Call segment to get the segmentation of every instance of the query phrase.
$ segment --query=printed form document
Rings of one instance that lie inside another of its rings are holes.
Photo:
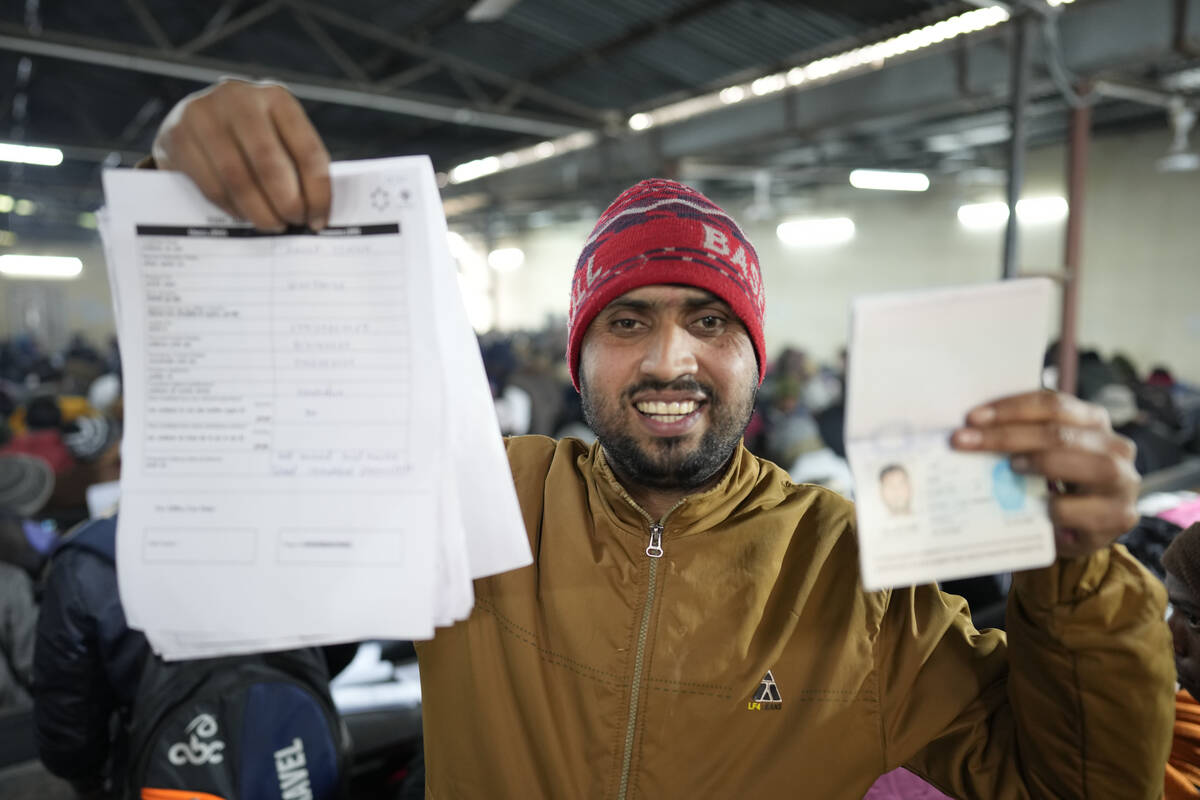
[[[951,450],[950,438],[972,408],[1002,397],[1038,389],[1048,336],[1052,284],[1047,279],[1030,279],[978,286],[863,297],[853,302],[852,311],[845,436],[847,455],[854,477],[863,588],[871,590],[1048,566],[1056,556],[1053,532],[1046,508],[1045,480],[1013,473],[1005,456]]]
[[[528,565],[531,555],[478,347],[462,306],[432,166],[426,157],[339,163],[332,166],[333,203],[328,229],[263,233],[210,205],[189,180],[173,172],[106,170],[102,227],[123,358],[125,423],[117,544],[119,589],[126,616],[165,658],[192,658],[375,638],[429,639],[437,627],[466,618],[473,606],[472,579]]]

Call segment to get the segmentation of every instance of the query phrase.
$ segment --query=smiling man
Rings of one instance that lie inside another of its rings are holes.
[[[1004,398],[972,411],[953,441],[959,448],[1012,454],[1014,470],[1068,482],[1077,489],[1051,499],[1060,559],[1051,567],[1014,576],[1008,632],[974,630],[964,601],[927,586],[866,593],[859,582],[853,507],[831,491],[792,484],[783,470],[748,453],[740,440],[765,369],[764,294],[756,252],[733,219],[704,196],[673,181],[651,180],[630,187],[605,211],[582,249],[571,286],[568,360],[598,444],[533,437],[509,438],[506,445],[536,563],[477,583],[472,617],[420,645],[429,798],[861,798],[879,774],[904,765],[956,798],[1157,798],[1170,732],[1172,671],[1161,587],[1113,541],[1134,522],[1137,480],[1130,443],[1113,434],[1103,411],[1074,399],[1045,392]],[[268,230],[290,223],[325,224],[329,206],[328,154],[296,100],[280,87],[228,82],[183,100],[166,119],[153,148],[158,168],[184,170],[212,201]]]

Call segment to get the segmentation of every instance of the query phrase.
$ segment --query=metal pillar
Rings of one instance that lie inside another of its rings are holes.
[[[1062,284],[1062,304],[1058,387],[1061,392],[1075,393],[1078,367],[1076,335],[1085,187],[1087,173],[1091,123],[1091,107],[1086,105],[1072,109],[1068,150],[1068,196],[1069,210],[1066,227],[1064,255],[1064,278]]]
[[[1016,209],[1024,183],[1027,129],[1026,114],[1029,101],[1029,86],[1031,78],[1031,53],[1032,27],[1035,21],[1029,12],[1024,12],[1014,19],[1014,37],[1010,89],[1010,105],[1011,129],[1007,191],[1007,201],[1009,212],[1004,241],[1002,278],[1008,279],[1016,277],[1018,270],[1019,230]]]

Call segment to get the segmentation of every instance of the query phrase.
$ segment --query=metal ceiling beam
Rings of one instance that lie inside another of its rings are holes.
[[[519,90],[527,97],[543,105],[594,123],[605,122],[606,116],[604,112],[492,69],[455,55],[441,51],[430,45],[419,43],[366,22],[306,0],[292,0],[293,4],[306,10],[315,17],[342,28],[363,38],[381,43],[416,57],[439,63],[448,68],[457,69],[479,80],[509,90]]]
[[[283,5],[282,0],[267,0],[259,5],[232,19],[227,19],[233,8],[230,4],[222,6],[205,27],[201,34],[177,48],[177,52],[184,54],[195,54],[232,35],[253,25],[277,12]]]
[[[360,83],[371,84],[371,78],[363,68],[359,66],[305,10],[292,6],[291,10],[293,17],[309,37],[342,71],[347,77]]]
[[[435,120],[442,122],[549,137],[564,136],[583,127],[573,120],[556,119],[526,114],[471,109],[452,99],[407,93],[401,94],[358,84],[256,65],[162,52],[153,49],[58,33],[47,32],[37,37],[30,37],[21,26],[0,22],[0,50],[5,50],[205,83],[211,83],[231,77],[253,80],[270,78],[285,82],[290,91],[300,98]]]
[[[616,37],[587,49],[578,51],[531,75],[529,81],[534,83],[563,74],[580,66],[604,60],[625,49],[668,31],[699,16],[729,4],[730,0],[701,0],[678,9],[662,17],[646,21],[633,26]]]
[[[1002,28],[973,35],[964,57],[955,46],[934,47],[870,70],[837,80],[742,102],[675,124],[605,139],[599,146],[498,173],[447,189],[449,197],[458,192],[484,192],[507,201],[544,200],[578,192],[577,186],[621,184],[660,171],[664,165],[686,157],[728,158],[728,154],[744,147],[781,152],[830,141],[877,134],[903,136],[910,126],[928,124],[951,116],[1002,109],[1008,100],[1011,64],[1000,42],[1007,29]],[[1174,58],[1174,6],[1172,0],[1108,0],[1074,7],[1059,18],[1060,34],[1067,66],[1078,76],[1118,75]],[[1030,88],[1032,98],[1056,98],[1052,82],[1035,80]],[[1200,0],[1186,0],[1191,8],[1200,13]],[[1188,36],[1200,36],[1200,24]]]
[[[534,84],[563,75],[582,66],[598,63],[651,37],[665,33],[694,18],[728,4],[732,0],[701,0],[690,5],[676,10],[663,17],[641,22],[613,38],[589,48],[578,50],[549,66],[535,72],[528,77],[528,82]],[[501,107],[511,108],[522,99],[524,93],[519,89],[512,89],[502,98]],[[679,80],[677,76],[668,74],[657,68],[652,72],[685,89],[691,89]],[[652,69],[643,65],[641,69]]]
[[[380,79],[376,82],[377,86],[387,89],[398,88],[423,79],[443,69],[443,65],[434,62],[426,61]]]
[[[476,105],[484,108],[492,106],[493,101],[471,76],[457,69],[451,69],[449,72],[451,77],[455,82]]]
[[[142,0],[124,0],[146,34],[157,47],[163,50],[170,50],[172,45],[169,39]]]
[[[437,32],[461,19],[474,0],[442,0],[421,16],[404,22],[405,35],[410,41],[427,42]],[[388,67],[397,54],[393,48],[386,47],[363,64],[368,72],[373,74]],[[404,10],[403,6],[394,5],[382,11],[376,19],[382,27],[389,27],[395,24],[391,19],[398,8]]]
[[[146,126],[164,110],[164,101],[159,97],[152,97],[143,104],[138,111],[122,130],[118,137],[119,142],[130,143],[137,139]]]
[[[1030,82],[1032,78],[1032,42],[1034,21],[1027,12],[1014,17],[1012,24],[1010,90],[1010,138],[1008,152],[1008,176],[1006,193],[1009,215],[1006,223],[1002,259],[1002,278],[1009,279],[1016,278],[1019,270],[1019,237],[1020,229],[1017,211],[1017,205],[1024,188]]]
[[[218,29],[226,23],[240,4],[241,0],[225,0],[218,8],[205,24],[201,34],[207,34]]]

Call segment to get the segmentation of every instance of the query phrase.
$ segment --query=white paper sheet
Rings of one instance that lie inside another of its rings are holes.
[[[1045,510],[1045,481],[1014,474],[1003,457],[950,450],[950,437],[973,407],[1000,397],[1037,389],[1047,340],[1051,284],[1039,279],[860,298],[853,304],[845,435],[848,460],[854,473],[863,585],[869,590],[1045,566],[1055,558],[1053,531]]]
[[[103,227],[124,358],[126,419],[118,540],[118,578],[128,620],[168,657],[190,657],[368,638],[422,639],[469,613],[473,600],[470,578],[510,569],[532,560],[492,409],[476,406],[486,378],[457,293],[444,288],[453,281],[440,203],[428,158],[404,158],[334,164],[332,212],[328,231],[262,235],[208,204],[189,181],[177,174],[122,170],[105,172],[107,207]],[[465,519],[463,496],[488,512]],[[466,460],[479,470],[468,475],[456,469]]]

